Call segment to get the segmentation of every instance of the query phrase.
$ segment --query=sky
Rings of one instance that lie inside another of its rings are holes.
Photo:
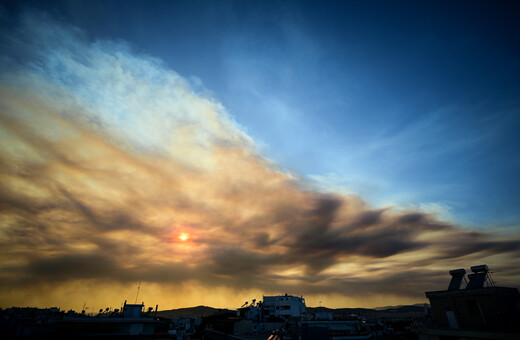
[[[426,302],[424,291],[447,289],[450,270],[488,263],[499,285],[520,287],[520,138],[520,16],[517,3],[488,1],[419,3],[415,2],[297,1],[3,1],[0,9],[0,306],[58,306],[67,309],[118,307],[125,299],[133,303],[141,281],[139,300],[164,309],[204,305],[236,308],[251,299],[276,294],[304,295],[309,306],[348,307],[375,307]]]

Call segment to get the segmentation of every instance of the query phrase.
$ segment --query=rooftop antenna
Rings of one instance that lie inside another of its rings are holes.
[[[137,304],[137,301],[140,289],[141,281],[139,281],[137,292],[136,298],[135,300],[135,304]]]

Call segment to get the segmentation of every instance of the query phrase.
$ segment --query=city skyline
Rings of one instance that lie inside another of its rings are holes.
[[[346,307],[377,307],[425,302],[424,290],[445,289],[447,270],[487,263],[501,286],[520,286],[520,211],[519,93],[520,21],[513,2],[443,3],[432,5],[409,3],[304,2],[178,1],[141,2],[3,1],[0,7],[1,26],[0,113],[1,210],[0,305],[56,305],[77,310],[82,304],[116,306],[125,300],[133,301],[138,282],[142,282],[141,300],[168,309],[205,304],[214,307],[238,307],[246,300],[274,294],[304,295],[309,306]]]

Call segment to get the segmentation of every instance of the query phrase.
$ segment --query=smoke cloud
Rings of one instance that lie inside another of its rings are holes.
[[[98,300],[117,294],[119,287],[133,287],[139,279],[157,291],[147,297],[161,299],[162,307],[177,307],[182,294],[191,297],[182,303],[200,305],[203,292],[215,291],[229,300],[211,300],[207,303],[232,307],[255,293],[301,293],[311,299],[316,296],[334,306],[334,296],[344,297],[338,303],[378,304],[369,298],[385,296],[379,306],[401,299],[424,301],[424,290],[444,289],[448,282],[447,270],[486,262],[495,270],[519,266],[520,240],[517,234],[506,237],[460,227],[419,211],[397,212],[389,208],[374,208],[358,197],[314,190],[305,180],[278,167],[258,152],[254,141],[214,97],[196,91],[190,82],[154,58],[136,53],[125,43],[87,39],[80,30],[59,24],[41,14],[26,14],[1,39],[0,117],[0,305],[61,304],[78,308],[88,294],[99,288],[105,292]],[[504,284],[520,284],[519,272],[503,272]],[[71,289],[80,284],[93,287],[89,292]],[[111,304],[124,300],[127,296],[112,296]],[[185,242],[178,237],[183,233],[189,236]],[[348,300],[349,295],[356,295],[357,300]]]

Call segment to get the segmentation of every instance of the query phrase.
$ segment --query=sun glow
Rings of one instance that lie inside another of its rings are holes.
[[[179,238],[181,241],[185,241],[188,240],[189,236],[189,235],[185,233],[181,233],[183,234],[180,234]]]

